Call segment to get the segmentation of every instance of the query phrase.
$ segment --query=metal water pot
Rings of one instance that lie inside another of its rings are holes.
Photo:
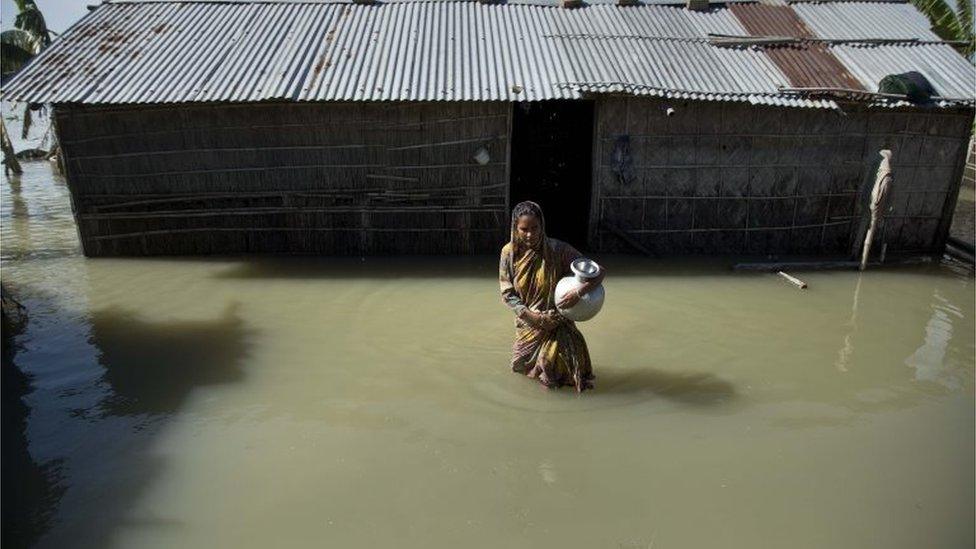
[[[568,292],[573,292],[588,280],[597,277],[601,271],[601,267],[594,261],[586,258],[579,258],[572,262],[571,269],[575,276],[569,276],[562,279],[557,284],[554,296],[557,304]],[[558,310],[562,315],[571,320],[578,322],[586,321],[594,317],[602,308],[605,298],[605,288],[601,284],[582,296],[577,304],[572,307]]]

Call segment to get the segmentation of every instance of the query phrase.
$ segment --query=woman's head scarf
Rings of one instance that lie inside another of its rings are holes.
[[[537,203],[530,201],[522,201],[514,207],[512,212],[511,235],[512,250],[517,256],[523,245],[517,234],[517,226],[519,218],[523,216],[535,216],[539,221],[541,234],[535,249],[536,253],[548,249],[544,216],[541,208]]]

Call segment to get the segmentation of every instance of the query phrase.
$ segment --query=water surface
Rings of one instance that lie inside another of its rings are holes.
[[[597,318],[580,326],[590,346],[597,378],[594,392],[548,391],[506,369],[513,325],[497,294],[496,258],[320,259],[313,258],[85,259],[80,254],[65,184],[42,163],[29,163],[23,177],[2,181],[2,277],[31,312],[28,329],[17,338],[16,365],[30,376],[22,438],[40,481],[24,484],[22,500],[28,525],[20,539],[44,547],[543,547],[618,548],[727,547],[865,548],[972,547],[974,540],[974,287],[971,271],[941,264],[873,271],[801,273],[811,288],[802,292],[773,275],[733,273],[726,262],[668,262],[616,256],[599,257],[609,268],[607,305]]]

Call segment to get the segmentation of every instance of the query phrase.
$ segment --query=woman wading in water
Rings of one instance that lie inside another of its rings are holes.
[[[592,387],[593,374],[586,342],[574,323],[558,313],[554,300],[555,288],[560,279],[571,274],[570,266],[573,260],[583,255],[567,243],[546,236],[543,213],[536,203],[527,201],[517,204],[512,213],[511,240],[502,248],[499,275],[502,298],[516,315],[516,334],[511,365],[513,371],[535,378],[548,387],[575,386],[578,392]],[[558,304],[563,309],[574,306],[584,294],[602,283],[602,273],[582,285],[577,292],[571,292]]]

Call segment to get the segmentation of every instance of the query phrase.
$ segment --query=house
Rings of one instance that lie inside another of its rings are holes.
[[[229,1],[110,0],[96,7],[4,86],[3,100],[53,104],[73,206],[86,256],[253,253],[336,254],[493,254],[508,239],[510,206],[526,198],[543,204],[551,234],[591,250],[613,252],[644,248],[658,253],[849,254],[857,234],[881,149],[891,149],[894,180],[890,208],[878,237],[890,253],[938,253],[945,244],[973,122],[976,75],[973,65],[931,31],[929,21],[910,4],[895,2],[704,2],[533,0],[494,2],[442,0],[336,1],[277,0]],[[877,91],[884,76],[912,71],[925,76],[937,94],[925,104]]]

